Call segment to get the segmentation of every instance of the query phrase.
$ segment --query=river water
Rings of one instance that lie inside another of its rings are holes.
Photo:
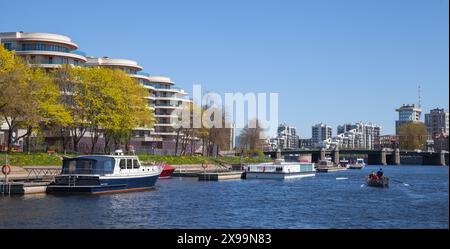
[[[55,196],[42,194],[17,197],[0,197],[0,228],[307,228],[449,228],[449,175],[447,166],[383,166],[385,175],[391,178],[390,188],[376,188],[364,186],[364,176],[373,171],[378,171],[378,166],[368,166],[362,170],[350,170],[332,173],[317,173],[315,177],[282,181],[274,180],[235,180],[216,182],[207,182],[199,181],[195,178],[174,178],[157,181],[155,190],[94,196]]]

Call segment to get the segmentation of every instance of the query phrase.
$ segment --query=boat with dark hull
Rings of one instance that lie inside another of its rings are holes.
[[[383,177],[375,179],[369,177],[368,176],[366,180],[367,186],[374,187],[378,187],[382,188],[385,187],[389,187],[389,178],[383,176]]]
[[[47,193],[83,193],[94,194],[143,190],[153,188],[163,168],[158,165],[146,166],[142,166],[137,156],[130,156],[119,153],[115,155],[80,156],[75,158],[64,158],[61,174],[55,177],[55,179],[47,188]]]

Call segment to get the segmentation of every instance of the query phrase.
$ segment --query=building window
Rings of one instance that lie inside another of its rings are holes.
[[[49,57],[48,59],[48,63],[51,64],[53,64],[53,57]]]
[[[12,43],[4,43],[4,47],[6,50],[10,50],[11,52],[12,48]]]

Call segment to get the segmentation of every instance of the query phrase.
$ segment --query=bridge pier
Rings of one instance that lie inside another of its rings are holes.
[[[321,148],[320,153],[319,161],[320,160],[325,160],[326,156],[326,152],[325,148]]]
[[[383,149],[376,153],[372,153],[368,155],[368,164],[371,165],[387,165],[386,158],[386,154],[387,154],[385,149]]]
[[[339,148],[338,150],[337,148],[333,150],[332,155],[332,159],[333,161],[336,165],[339,164],[340,161],[339,156]]]
[[[386,163],[389,165],[400,165],[400,150],[398,149],[394,149],[396,150],[392,153],[388,155],[386,153]]]
[[[282,159],[281,150],[279,149],[277,149],[276,154],[276,159]]]
[[[445,155],[446,155],[445,151],[440,151],[442,152],[434,153],[426,153],[422,154],[422,164],[425,165],[438,165],[445,166],[446,164],[446,160]]]

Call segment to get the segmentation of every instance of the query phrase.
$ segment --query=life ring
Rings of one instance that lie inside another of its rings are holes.
[[[9,175],[11,172],[11,166],[9,165],[3,165],[2,168],[2,170],[1,170],[4,175]]]

